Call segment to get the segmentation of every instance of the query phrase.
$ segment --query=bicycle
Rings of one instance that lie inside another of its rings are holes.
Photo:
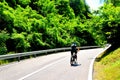
[[[70,62],[71,66],[75,65],[76,63],[77,65],[77,55],[78,54],[74,53],[73,54],[71,57]]]

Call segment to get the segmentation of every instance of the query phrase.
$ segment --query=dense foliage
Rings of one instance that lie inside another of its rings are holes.
[[[120,6],[120,0],[103,0],[104,2],[109,4],[110,3],[111,3],[115,6]]]
[[[0,5],[0,39],[1,43],[0,44],[1,45],[0,50],[2,50],[0,53],[2,54],[6,52],[12,52],[10,51],[19,52],[29,51],[38,50],[52,48],[69,46],[74,41],[78,43],[78,45],[88,45],[88,42],[90,46],[91,45],[95,44],[94,42],[90,43],[88,40],[88,37],[89,37],[92,41],[91,36],[87,30],[80,26],[82,25],[84,26],[82,22],[83,19],[86,19],[86,14],[89,13],[88,10],[87,5],[85,5],[85,2],[81,0],[78,0],[79,2],[76,7],[70,5],[76,2],[74,0],[68,1],[70,0],[11,0],[13,1],[5,0],[1,0]],[[77,10],[79,11],[75,12],[77,8]]]
[[[91,24],[92,27],[93,25],[93,29],[92,29],[93,31],[97,30],[97,35],[95,35],[99,37],[95,37],[100,39],[96,41],[98,41],[103,39],[107,41],[107,43],[111,43],[113,46],[118,47],[120,46],[120,16],[119,18],[120,12],[120,7],[116,7],[112,4],[104,4],[103,8],[102,6],[100,10],[94,13],[95,16],[91,16],[94,18],[90,19],[91,21],[92,26]],[[101,37],[102,37],[102,39],[98,38]],[[94,20],[94,24],[93,22]]]
[[[72,42],[76,42],[79,46],[88,45],[94,45],[98,44],[101,45],[106,43],[107,42],[116,44],[117,42],[120,44],[120,42],[118,42],[120,36],[119,33],[120,33],[119,29],[120,21],[119,14],[120,16],[120,8],[118,7],[114,7],[112,4],[108,5],[104,5],[100,10],[95,13],[90,13],[89,8],[85,3],[85,0],[0,0],[0,54],[5,54],[12,51],[15,52],[21,52],[37,50],[53,48],[70,46]]]

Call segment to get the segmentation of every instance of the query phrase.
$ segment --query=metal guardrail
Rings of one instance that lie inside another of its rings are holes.
[[[69,47],[65,48],[60,48],[52,49],[44,50],[36,51],[28,52],[20,53],[10,54],[4,55],[0,55],[0,60],[2,60],[14,58],[18,58],[18,61],[20,61],[20,57],[34,55],[46,53],[47,54],[51,52],[54,52],[52,53],[57,52],[58,52],[62,51],[60,52],[65,51],[70,51],[71,48]],[[85,47],[80,47],[79,46],[80,50],[85,49],[98,48],[100,47],[98,46],[83,46]]]

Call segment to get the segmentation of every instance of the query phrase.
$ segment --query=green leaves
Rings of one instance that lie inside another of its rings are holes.
[[[2,55],[7,53],[7,49],[6,44],[5,44],[8,38],[9,38],[8,33],[5,32],[7,31],[0,31],[0,55]]]
[[[102,22],[107,24],[102,26],[104,26],[103,30],[107,37],[108,41],[109,42],[117,46],[118,45],[120,44],[119,41],[119,36],[120,38],[119,32],[120,32],[119,28],[120,22],[120,17],[119,19],[120,11],[117,9],[120,9],[120,7],[115,7],[111,4],[107,5],[106,3],[102,9],[101,8],[102,14],[101,16],[104,16],[102,17],[106,19]]]
[[[70,7],[69,0],[60,0],[56,3],[57,5],[56,4],[56,9],[57,9],[59,14],[65,16],[63,17],[67,17],[71,19],[75,18],[75,15],[73,9]]]
[[[14,41],[14,43],[16,48],[16,52],[25,52],[30,46],[29,42],[27,41],[25,35],[27,34],[25,33],[13,33],[11,39],[15,40]]]
[[[104,2],[109,3],[111,3],[115,6],[120,6],[120,1],[118,0],[104,0]]]
[[[28,5],[31,1],[32,0],[19,0],[19,2],[20,4],[26,6],[24,5]]]
[[[14,9],[11,8],[11,6],[10,8],[6,2],[1,3],[0,1],[0,18],[4,19],[2,18],[4,18],[5,21],[12,21],[14,17]]]
[[[119,19],[120,11],[117,9],[120,9],[120,7],[116,7],[111,4],[104,4],[103,8],[102,6],[101,8],[96,15],[91,18],[88,22],[88,25],[92,27],[89,28],[90,33],[92,33],[93,37],[96,41],[96,43],[100,44],[107,43],[105,42],[109,43],[113,44],[111,45],[119,46],[120,44],[119,42],[120,38],[119,39],[120,35],[119,36],[120,32],[120,27],[119,29],[120,21],[120,17]]]
[[[37,7],[37,11],[40,11],[38,12],[44,16],[47,16],[47,14],[52,13],[56,13],[55,5],[54,1],[46,0],[38,0],[38,1],[34,3]]]
[[[84,2],[84,0],[76,0],[80,3],[73,1],[71,1],[78,5],[73,6],[72,7],[69,0],[11,0],[13,1],[5,0],[7,1],[0,2],[0,25],[1,23],[0,30],[3,35],[3,31],[5,30],[8,35],[8,38],[3,42],[5,45],[5,50],[9,52],[11,51],[16,52],[22,52],[29,51],[46,49],[50,48],[63,47],[70,46],[72,42],[77,42],[79,46],[80,45],[85,45],[89,44],[90,45],[94,44],[94,40],[93,42],[90,42],[94,39],[92,38],[90,33],[86,27],[87,26],[84,21],[85,21],[87,12],[89,13],[87,10],[87,8]],[[77,12],[75,12],[74,8],[77,7]],[[87,39],[90,38],[92,39]]]

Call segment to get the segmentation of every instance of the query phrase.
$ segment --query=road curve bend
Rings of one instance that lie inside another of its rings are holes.
[[[80,50],[78,53],[78,65],[74,66],[70,66],[70,51],[66,52],[61,52],[54,54],[53,54],[42,56],[35,58],[23,60],[19,62],[15,62],[5,65],[1,65],[0,68],[0,80],[88,80],[90,65],[92,61],[98,53],[102,52],[105,49],[103,48],[95,48],[97,49],[92,49]]]

